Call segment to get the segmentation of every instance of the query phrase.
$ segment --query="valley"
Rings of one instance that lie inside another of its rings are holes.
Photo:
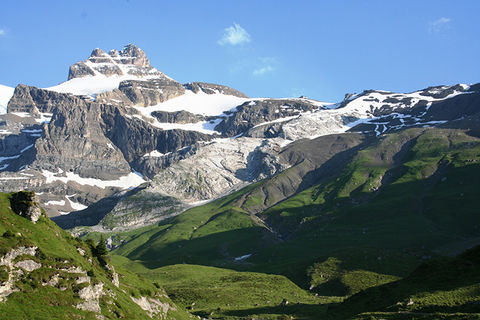
[[[11,319],[409,319],[480,319],[478,276],[480,229],[477,204],[480,187],[480,84],[437,85],[405,94],[374,89],[347,95],[341,102],[325,102],[303,97],[279,98],[254,98],[227,86],[202,82],[180,83],[153,67],[142,49],[130,44],[119,50],[94,49],[88,58],[70,66],[67,81],[44,89],[26,85],[0,87],[0,225],[0,318]],[[30,300],[34,301],[31,310],[21,306]]]

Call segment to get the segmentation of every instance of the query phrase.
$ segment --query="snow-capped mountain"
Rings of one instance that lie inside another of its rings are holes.
[[[128,45],[119,51],[113,50],[107,53],[98,48],[93,50],[88,60],[77,62],[69,68],[68,81],[46,89],[62,93],[71,93],[77,95],[95,95],[104,92],[113,90],[118,88],[120,82],[127,80],[169,79],[166,75],[151,66],[144,52],[139,48],[133,45]]]
[[[175,208],[182,208],[201,201],[207,201],[245,185],[273,175],[289,167],[292,163],[278,156],[285,146],[297,140],[347,132],[356,132],[373,137],[412,126],[431,126],[446,125],[472,116],[480,111],[480,85],[463,85],[431,87],[411,93],[397,93],[371,90],[348,96],[341,102],[329,103],[303,98],[270,99],[266,98],[250,98],[237,90],[221,85],[198,82],[181,84],[151,66],[146,54],[133,44],[119,51],[113,50],[108,53],[96,48],[87,60],[75,64],[70,67],[68,81],[44,90],[20,84],[14,89],[0,86],[0,107],[8,102],[7,113],[0,118],[0,178],[3,192],[27,188],[36,191],[51,215],[63,214],[83,209],[100,200],[145,183],[141,192],[176,198]],[[94,224],[108,212],[104,211],[87,223]],[[80,212],[68,218],[80,222],[84,213]],[[148,221],[163,218],[159,216]]]

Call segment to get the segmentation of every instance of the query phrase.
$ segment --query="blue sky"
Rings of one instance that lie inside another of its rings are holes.
[[[432,85],[480,82],[480,1],[352,1],[285,1],[281,0],[155,1],[125,0],[69,1],[18,1],[2,0],[0,12],[0,84],[14,86],[21,83],[42,87],[50,86],[66,80],[69,65],[88,57],[92,49],[99,47],[107,50],[133,43],[144,49],[155,67],[181,82],[202,81],[229,85],[253,97],[280,97],[304,95],[325,101],[338,101],[348,92],[358,92],[364,89],[380,89],[406,92]]]

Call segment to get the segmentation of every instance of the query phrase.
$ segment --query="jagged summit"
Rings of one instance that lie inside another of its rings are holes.
[[[114,49],[107,52],[99,48],[94,49],[86,60],[75,63],[69,69],[68,80],[60,84],[46,89],[62,93],[70,93],[76,95],[94,96],[101,93],[117,89],[122,81],[133,80],[148,81],[153,79],[157,81],[172,83],[180,87],[181,85],[152,66],[144,51],[133,44],[129,44],[119,51]]]
[[[88,59],[88,61],[95,63],[115,63],[119,64],[132,65],[144,67],[151,67],[150,63],[144,51],[135,45],[131,44],[127,44],[123,49],[119,51],[115,49],[110,50],[108,53],[99,48],[94,49]]]
[[[188,92],[187,101],[181,101],[189,107],[194,106],[195,112],[201,112],[198,101],[198,95],[210,95],[212,99],[225,97],[230,101],[232,97],[247,99],[246,95],[236,90],[223,85],[195,82],[184,85],[169,77],[152,66],[144,51],[132,43],[119,50],[114,49],[107,52],[99,48],[94,49],[86,60],[75,63],[69,69],[68,80],[58,85],[46,89],[62,93],[68,93],[76,95],[87,96],[91,99],[101,103],[123,104],[129,106],[152,106],[183,95]],[[235,100],[234,105],[228,104],[227,110],[244,102]]]
[[[99,74],[109,77],[114,75],[121,76],[131,75],[137,77],[165,76],[165,75],[153,67],[152,67],[144,51],[131,43],[119,51],[115,49],[111,50],[107,53],[103,50],[99,48],[94,49],[87,60],[78,62],[73,65],[69,68],[69,72],[68,79],[80,78],[88,76],[95,76]]]

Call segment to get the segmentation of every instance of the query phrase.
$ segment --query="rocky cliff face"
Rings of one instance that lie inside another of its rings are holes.
[[[154,117],[161,123],[177,123],[182,124],[195,123],[206,120],[206,117],[201,115],[190,113],[192,112],[182,111],[169,112],[163,111],[154,111],[150,114]]]
[[[126,116],[121,110],[114,106],[104,106],[106,107],[101,117],[105,134],[122,152],[125,159],[130,163],[134,162],[138,163],[140,158],[154,151],[164,154],[176,151],[185,147],[190,146],[199,141],[209,141],[213,136],[194,131],[189,131],[177,129],[168,130],[164,130],[154,127],[148,123],[138,118]]]
[[[41,113],[51,113],[59,107],[66,108],[77,105],[82,106],[85,104],[84,100],[80,97],[41,89],[21,84],[16,87],[13,95],[8,104],[8,113],[15,113],[22,112],[37,116]]]
[[[120,150],[105,136],[101,126],[101,117],[104,106],[94,103],[83,102],[56,109],[49,124],[45,126],[44,136],[36,141],[36,158],[30,167],[56,172],[58,167],[86,178],[95,178],[103,180],[114,180],[131,172],[130,166],[123,156]]]
[[[168,195],[190,203],[198,201],[209,200],[234,189],[273,175],[286,167],[287,163],[282,162],[276,156],[281,149],[281,141],[259,139],[239,138],[208,143],[203,146],[193,155],[158,172],[148,189],[148,191]]]
[[[143,106],[143,107],[155,105],[165,101],[182,95],[185,91],[184,87],[179,83],[163,75],[162,77],[148,80],[127,80],[120,82],[118,89],[100,94],[96,99],[99,102],[107,102],[116,104],[121,103],[125,105],[130,105]]]
[[[235,136],[241,133],[243,133],[260,124],[265,123],[282,120],[284,121],[290,118],[298,116],[302,113],[317,109],[319,107],[307,101],[299,100],[286,100],[266,99],[264,100],[254,100],[238,106],[236,112],[216,126],[215,129],[227,136]]]

